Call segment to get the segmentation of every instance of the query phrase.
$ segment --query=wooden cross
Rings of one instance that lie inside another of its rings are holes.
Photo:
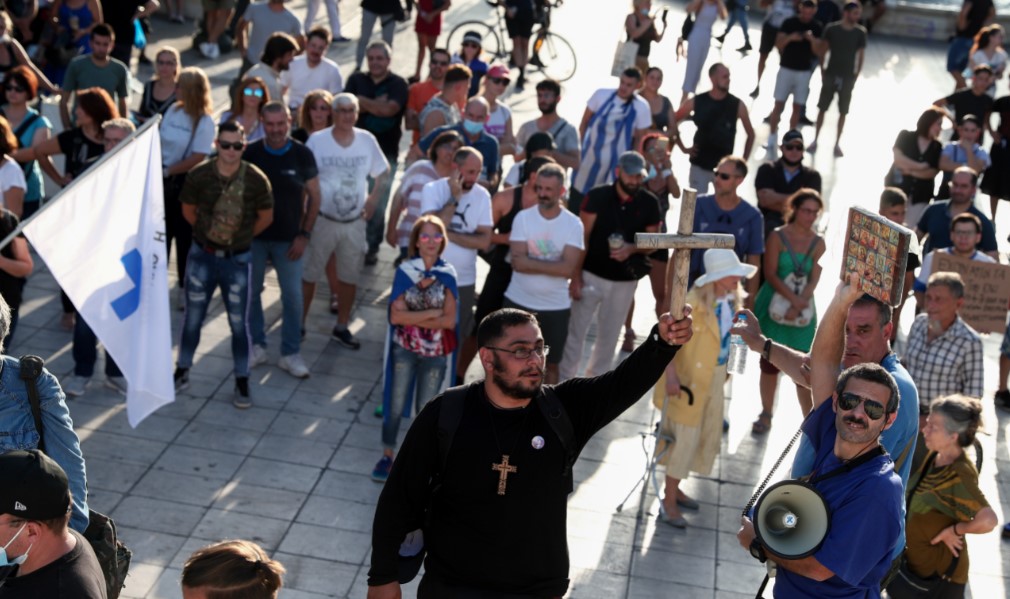
[[[682,318],[688,286],[691,250],[712,248],[733,249],[735,244],[735,236],[728,234],[694,233],[693,228],[697,191],[686,187],[683,192],[679,223],[676,234],[666,233],[636,233],[635,242],[638,247],[653,249],[674,249],[673,255],[667,270],[666,294],[670,301],[670,314],[676,319]]]
[[[497,493],[499,495],[505,495],[508,474],[517,472],[517,467],[509,464],[509,455],[503,454],[501,463],[497,464],[492,463],[492,470],[500,472]]]

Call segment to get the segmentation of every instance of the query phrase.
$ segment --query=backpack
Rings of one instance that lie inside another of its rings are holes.
[[[83,535],[91,546],[97,558],[105,579],[108,599],[118,599],[126,580],[133,552],[118,539],[115,523],[110,517],[89,509],[89,524]],[[38,449],[44,452],[45,448],[41,410],[37,381],[43,370],[44,362],[42,358],[32,355],[19,357],[20,367],[20,377],[25,383],[28,393],[35,427],[39,437]]]

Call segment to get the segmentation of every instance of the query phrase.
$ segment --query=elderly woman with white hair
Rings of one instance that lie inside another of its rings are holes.
[[[686,528],[688,523],[681,513],[681,508],[697,510],[700,504],[680,489],[680,484],[692,471],[704,475],[709,473],[719,452],[722,435],[724,404],[723,385],[726,379],[730,344],[729,339],[735,313],[741,308],[745,295],[741,281],[754,275],[758,267],[740,262],[732,249],[708,249],[704,255],[705,273],[697,279],[686,300],[693,308],[693,337],[675,357],[655,388],[653,402],[662,412],[661,432],[665,439],[657,449],[657,459],[666,469],[666,483],[660,518],[665,523],[678,528]]]

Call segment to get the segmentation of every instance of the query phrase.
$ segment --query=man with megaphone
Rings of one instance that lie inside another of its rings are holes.
[[[814,450],[813,470],[806,482],[825,501],[828,516],[826,532],[818,545],[798,554],[771,529],[757,532],[750,518],[744,517],[738,535],[739,543],[760,561],[771,560],[778,566],[774,597],[879,597],[881,580],[889,570],[892,554],[899,542],[902,522],[903,487],[890,456],[880,443],[880,435],[896,421],[900,394],[893,377],[880,365],[869,363],[857,364],[837,374],[838,359],[815,359],[810,361],[810,380],[815,407],[801,427]],[[860,294],[853,274],[848,284],[840,284],[828,313],[842,313]],[[811,356],[838,356],[837,334],[818,329],[811,350]],[[788,525],[803,528],[801,519]]]

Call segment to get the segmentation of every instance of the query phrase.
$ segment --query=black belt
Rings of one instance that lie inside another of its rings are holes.
[[[356,222],[361,218],[355,218],[347,220],[342,220],[328,215],[320,211],[318,214],[325,219],[333,222],[342,223],[346,224]]]
[[[251,246],[239,249],[231,249],[217,248],[210,244],[197,241],[197,245],[205,252],[219,258],[229,258],[249,252],[251,250]]]

